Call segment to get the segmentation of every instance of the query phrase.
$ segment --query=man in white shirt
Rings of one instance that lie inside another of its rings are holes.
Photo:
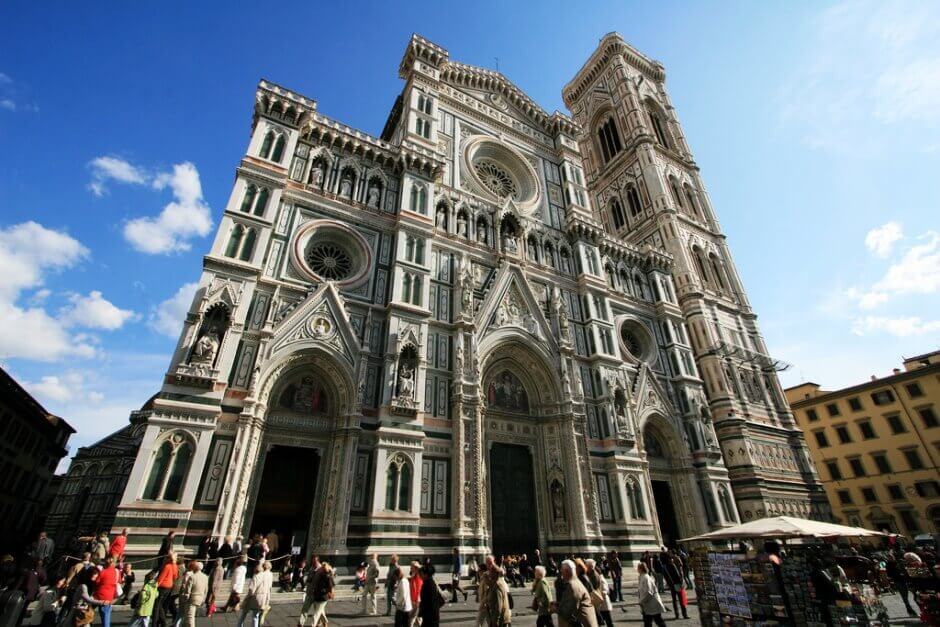
[[[395,627],[410,627],[412,605],[411,600],[409,579],[403,570],[394,592],[394,604],[396,608],[395,621]]]

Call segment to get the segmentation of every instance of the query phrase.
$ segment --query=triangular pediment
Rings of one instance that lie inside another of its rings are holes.
[[[508,262],[497,274],[494,284],[476,315],[476,323],[481,338],[502,328],[513,328],[523,331],[536,339],[547,343],[553,351],[557,349],[556,339],[549,323],[543,313],[542,308],[519,266]]]
[[[280,352],[299,350],[306,346],[318,346],[341,357],[353,366],[358,363],[361,348],[355,332],[347,316],[344,300],[332,282],[326,282],[300,302],[289,315],[276,324],[270,344],[269,354],[273,355]]]
[[[636,416],[641,417],[650,412],[657,411],[664,416],[674,415],[676,411],[649,366],[643,363],[635,380],[632,392],[632,401],[634,405]]]

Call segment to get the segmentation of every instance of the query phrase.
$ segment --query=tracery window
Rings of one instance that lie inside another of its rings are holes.
[[[612,200],[611,207],[611,211],[614,223],[614,227],[618,230],[622,229],[625,226],[626,222],[622,207],[619,200],[615,198]]]
[[[411,188],[410,199],[410,210],[415,213],[427,215],[428,194],[427,189],[424,185],[418,184],[413,184]]]
[[[682,196],[679,190],[678,183],[674,177],[670,177],[669,182],[673,197],[677,207],[681,210],[685,208],[683,203]]]
[[[418,306],[422,306],[422,294],[423,284],[422,275],[406,272],[403,277],[402,290],[402,301],[408,303]]]
[[[340,246],[327,242],[318,242],[308,248],[305,255],[307,263],[316,274],[325,279],[337,281],[345,279],[352,273],[353,263],[347,251]]]
[[[668,138],[666,130],[666,124],[660,113],[654,109],[654,105],[648,103],[647,108],[649,118],[655,135],[659,143],[666,148],[671,147]]]
[[[246,213],[250,213],[254,204],[258,190],[254,184],[249,184],[246,188],[246,190],[240,210]]]
[[[514,197],[517,193],[517,188],[515,182],[509,173],[498,164],[493,161],[486,159],[479,159],[472,165],[480,179],[488,189],[500,198]]]
[[[410,511],[412,475],[411,464],[399,453],[389,464],[386,474],[386,510],[393,511]]]
[[[236,224],[232,229],[227,246],[225,250],[225,256],[235,259],[239,259],[243,261],[250,261],[252,256],[256,238],[256,231],[252,228],[247,228],[240,224]]]
[[[266,159],[269,158],[271,151],[276,135],[273,130],[269,130],[265,135],[262,144],[261,148],[259,152],[259,156]]]
[[[142,496],[144,500],[169,501],[180,501],[194,451],[194,445],[188,436],[180,432],[174,432],[164,438],[154,454],[149,477]]]
[[[723,290],[728,288],[727,287],[724,277],[723,269],[717,256],[713,253],[709,254],[709,259],[714,275],[714,277],[718,284],[718,287]]]
[[[412,235],[407,235],[406,238],[405,253],[405,257],[407,261],[417,264],[424,264],[424,253],[425,243],[424,239],[416,237]]]
[[[637,218],[642,212],[642,206],[639,194],[634,186],[631,185],[627,191],[627,197],[631,215],[633,218]]]
[[[622,147],[620,138],[614,118],[610,117],[602,124],[597,131],[603,157],[605,164],[609,161],[621,151]]]
[[[688,205],[688,207],[694,215],[699,216],[701,215],[695,194],[690,186],[687,183],[684,187],[685,194]]]
[[[280,134],[274,144],[274,147],[271,156],[271,160],[277,163],[280,163],[282,159],[285,147],[286,141],[284,134]]]

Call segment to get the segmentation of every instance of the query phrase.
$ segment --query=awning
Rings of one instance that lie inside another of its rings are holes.
[[[781,538],[814,537],[818,538],[884,536],[884,533],[859,527],[852,527],[817,521],[784,516],[761,519],[747,523],[680,540],[681,542],[704,540],[730,540],[752,538],[762,538],[766,539]]]

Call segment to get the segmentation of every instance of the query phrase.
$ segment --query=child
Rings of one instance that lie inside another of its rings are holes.
[[[134,613],[134,618],[129,627],[149,627],[150,620],[158,594],[157,582],[154,573],[148,573],[145,578],[145,583],[138,595],[135,599],[137,603]]]
[[[366,574],[366,565],[363,561],[357,568],[355,572],[355,580],[352,588],[353,592],[359,593],[365,586]],[[356,597],[357,603],[360,599],[360,595]]]
[[[28,625],[40,625],[43,627],[54,627],[56,623],[57,612],[60,605],[59,600],[65,593],[65,578],[60,578],[55,585],[49,585],[42,588],[37,598],[37,604],[30,617]]]

